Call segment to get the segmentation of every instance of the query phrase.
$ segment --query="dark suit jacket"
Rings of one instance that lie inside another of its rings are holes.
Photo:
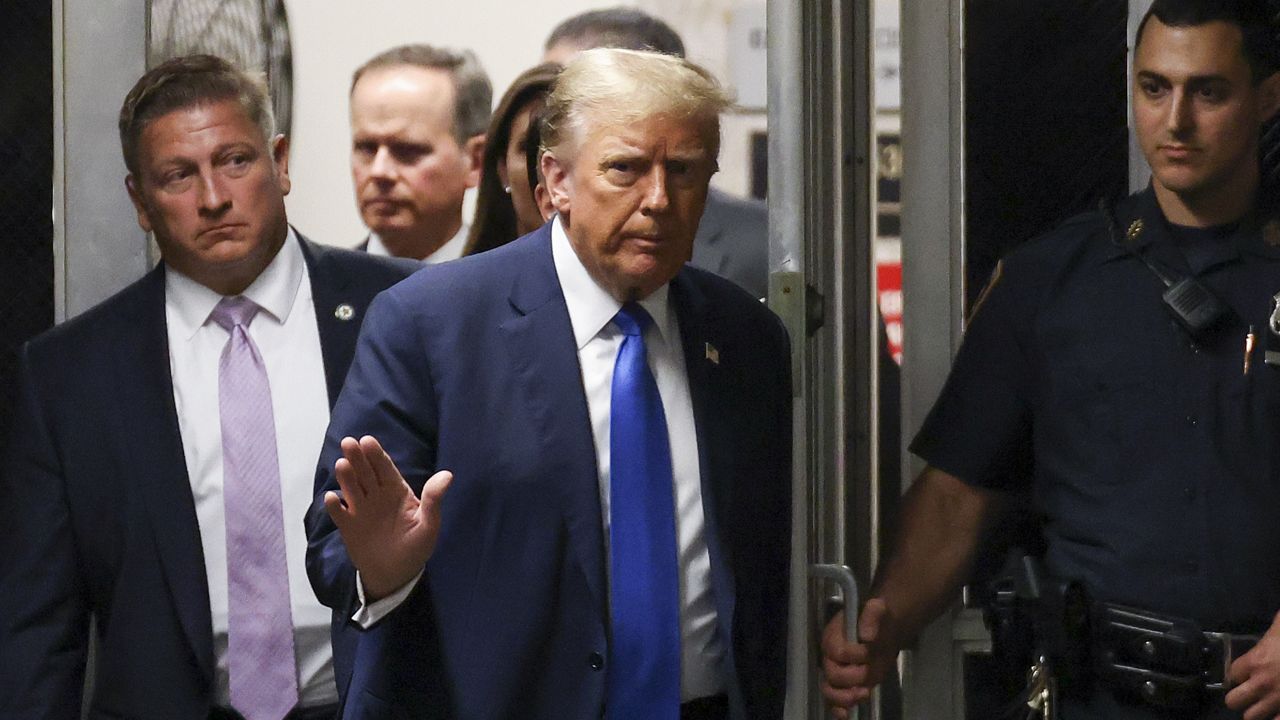
[[[0,473],[0,492],[7,506],[0,533],[0,657],[0,718],[79,718],[90,614],[97,615],[98,655],[90,718],[204,718],[210,707],[214,677],[211,621],[204,559],[172,390],[164,302],[164,265],[86,313],[47,332],[24,347],[13,437]],[[351,360],[363,314],[373,296],[417,267],[302,242],[311,279],[329,397],[336,398]],[[355,318],[343,321],[334,315],[340,302],[353,306]]]
[[[606,566],[596,458],[570,320],[551,257],[549,225],[504,247],[425,270],[379,297],[370,309],[350,376],[335,408],[318,473],[318,494],[337,487],[331,472],[341,436],[371,434],[380,439],[416,490],[436,468],[451,469],[456,479],[442,505],[443,531],[424,578],[406,603],[361,637],[345,718],[425,717],[598,719],[603,708],[608,629]],[[780,321],[758,302],[725,280],[687,266],[670,285],[685,352],[696,425],[715,599],[728,654],[726,669],[736,718],[779,718],[783,699],[790,497],[790,385],[788,343]],[[308,517],[309,573],[320,600],[350,613],[358,606],[341,540],[318,499]],[[707,343],[718,351],[718,363],[708,359]]]
[[[739,198],[712,188],[709,193],[695,240],[691,264],[731,280],[758,299],[768,295],[769,248],[767,207],[759,200]]]

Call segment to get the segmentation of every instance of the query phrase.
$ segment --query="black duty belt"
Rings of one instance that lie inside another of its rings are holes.
[[[1230,689],[1228,673],[1231,663],[1258,643],[1259,635],[1237,634],[1204,630],[1194,621],[1115,604],[1097,603],[1092,620],[1092,637],[1097,678],[1117,693],[1134,697],[1153,705],[1166,708],[1185,708],[1204,701],[1210,696]]]

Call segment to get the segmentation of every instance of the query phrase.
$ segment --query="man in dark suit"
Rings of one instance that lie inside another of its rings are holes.
[[[351,167],[358,209],[370,233],[358,248],[374,254],[409,258],[434,264],[462,257],[470,228],[463,218],[464,195],[479,185],[486,132],[492,108],[492,87],[474,52],[416,44],[393,47],[373,57],[354,72],[349,99],[352,136]]]
[[[780,718],[783,704],[789,543],[790,385],[788,340],[778,318],[732,283],[686,265],[716,162],[723,94],[709,74],[679,57],[599,48],[582,53],[565,69],[548,101],[542,167],[558,216],[554,222],[497,250],[425,270],[375,300],[327,435],[309,527],[309,571],[320,598],[365,627],[343,717],[556,718]]]
[[[758,299],[768,295],[768,261],[769,249],[767,209],[764,203],[756,199],[739,198],[713,188],[709,192],[695,241],[691,264],[732,280]],[[681,38],[667,23],[636,8],[620,6],[588,11],[566,19],[554,28],[545,42],[543,61],[564,64],[578,52],[589,48],[606,47],[653,51],[683,57],[686,49]]]
[[[142,76],[126,99],[119,119],[129,187],[143,229],[153,232],[164,260],[157,269],[96,308],[42,335],[23,348],[14,434],[0,472],[7,513],[0,525],[0,668],[0,718],[80,718],[91,616],[97,622],[95,671],[89,718],[332,718],[337,695],[329,641],[331,614],[316,602],[305,581],[303,535],[296,521],[310,501],[314,464],[330,408],[350,363],[363,314],[374,294],[407,276],[415,265],[320,247],[301,238],[287,224],[283,199],[289,188],[286,139],[275,134],[265,86],[210,55],[170,60]]]

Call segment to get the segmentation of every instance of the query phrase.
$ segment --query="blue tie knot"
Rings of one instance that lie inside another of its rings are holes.
[[[642,336],[644,331],[653,321],[652,316],[639,304],[635,302],[626,302],[614,317],[613,321],[626,336]]]

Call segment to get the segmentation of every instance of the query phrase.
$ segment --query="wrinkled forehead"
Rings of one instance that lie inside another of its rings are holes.
[[[576,113],[571,124],[570,161],[589,147],[597,151],[615,152],[629,150],[639,154],[646,154],[661,149],[667,153],[676,153],[689,159],[703,158],[714,161],[718,152],[719,140],[719,119],[717,114],[674,114],[662,111],[643,114],[612,111],[602,108],[592,108]]]
[[[165,148],[217,141],[221,144],[242,143],[264,147],[270,144],[269,131],[255,123],[248,110],[234,98],[196,101],[144,120],[138,138],[138,148],[141,155],[150,156]]]

